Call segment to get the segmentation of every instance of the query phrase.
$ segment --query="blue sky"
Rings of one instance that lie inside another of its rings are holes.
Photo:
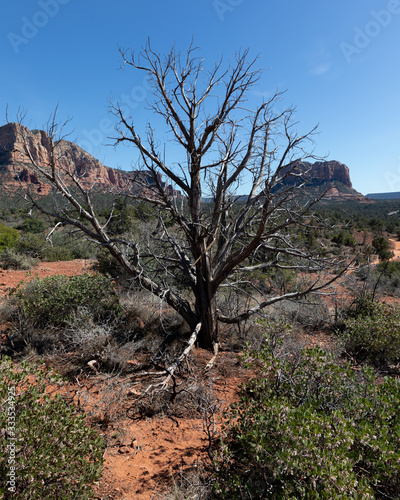
[[[120,69],[118,46],[139,50],[149,37],[156,52],[167,52],[174,43],[178,49],[185,50],[193,39],[203,57],[211,64],[222,56],[228,62],[239,49],[249,48],[252,56],[259,55],[258,67],[266,69],[258,86],[250,97],[252,105],[258,103],[276,89],[287,90],[281,106],[297,106],[298,131],[304,132],[319,124],[319,133],[316,137],[316,154],[345,163],[349,167],[354,187],[364,194],[371,192],[400,191],[400,0],[309,1],[281,0],[154,0],[141,1],[61,0],[19,0],[15,2],[2,2],[0,9],[0,47],[2,74],[0,81],[0,126],[6,122],[5,113],[8,104],[9,119],[13,120],[20,106],[29,112],[26,124],[32,128],[42,128],[58,103],[61,120],[71,116],[71,138],[108,166],[130,170],[135,155],[129,148],[107,146],[115,120],[108,110],[108,100],[125,100],[136,121],[140,124],[152,119],[145,107],[145,99],[151,97],[141,72]]]

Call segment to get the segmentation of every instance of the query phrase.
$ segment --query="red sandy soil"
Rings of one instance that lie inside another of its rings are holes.
[[[97,499],[120,498],[126,500],[140,500],[161,499],[166,490],[178,473],[194,465],[200,466],[209,464],[206,452],[207,440],[203,428],[203,422],[200,417],[192,418],[164,416],[119,422],[114,429],[123,430],[126,436],[114,447],[109,447],[105,454],[105,464],[102,481],[97,489]],[[237,398],[237,391],[240,384],[249,378],[249,374],[240,368],[235,353],[221,353],[217,367],[210,372],[210,377],[215,378],[213,385],[214,392],[225,408]],[[198,349],[194,353],[194,358],[197,365],[203,369],[211,354]],[[217,429],[221,425],[222,407],[219,411]]]
[[[206,453],[207,441],[203,428],[203,418],[157,416],[152,418],[143,418],[132,420],[127,418],[119,420],[103,432],[109,444],[106,450],[103,476],[96,489],[95,499],[100,500],[112,499],[125,500],[151,500],[162,499],[162,494],[171,483],[173,476],[194,464],[208,464],[208,458]],[[221,419],[222,410],[237,398],[239,385],[252,377],[250,373],[241,367],[236,354],[231,352],[221,352],[214,367],[207,376],[213,383],[214,393],[222,404],[218,414]],[[43,277],[55,274],[74,275],[82,273],[90,269],[89,261],[77,260],[72,262],[42,263],[30,272],[20,271],[5,271],[0,269],[0,298],[6,296],[8,290],[16,286],[21,280],[28,281],[35,276]],[[200,373],[204,373],[204,367],[211,357],[210,353],[196,348],[192,354],[195,365]],[[329,348],[332,340],[322,334],[316,334],[301,340],[309,345],[316,343]],[[397,242],[396,252],[400,252],[400,242]],[[96,395],[100,391],[93,390]],[[119,437],[113,438],[117,432]]]
[[[90,261],[80,259],[82,260],[78,260],[63,262],[43,262],[29,271],[4,270],[0,268],[0,297],[8,294],[9,290],[13,288],[22,281],[27,282],[36,277],[36,276],[41,278],[57,274],[62,274],[67,276],[78,275],[90,270]]]

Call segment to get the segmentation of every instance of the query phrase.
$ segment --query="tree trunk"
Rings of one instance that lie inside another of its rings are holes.
[[[218,329],[216,309],[214,298],[214,294],[211,293],[209,285],[203,281],[198,284],[196,296],[196,316],[201,324],[201,328],[198,337],[198,343],[199,347],[211,350],[214,350],[215,344],[218,343]]]

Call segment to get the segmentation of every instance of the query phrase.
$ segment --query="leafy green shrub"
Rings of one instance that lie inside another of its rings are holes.
[[[37,264],[37,261],[32,257],[16,253],[13,249],[5,249],[0,255],[0,266],[4,269],[27,270],[31,269],[35,265]]]
[[[69,248],[64,246],[55,246],[53,247],[48,247],[44,249],[43,255],[43,259],[49,262],[66,261],[74,260],[74,256]]]
[[[393,254],[389,249],[389,241],[383,236],[377,236],[379,237],[375,237],[372,241],[372,246],[378,255],[380,260],[383,261],[389,260],[393,255]]]
[[[19,239],[16,244],[15,248],[19,253],[27,255],[36,258],[43,258],[44,252],[48,245],[44,237],[39,236],[35,234],[27,232],[23,234]]]
[[[74,315],[78,309],[84,308],[92,314],[95,320],[105,320],[118,316],[122,311],[118,296],[111,281],[104,276],[97,274],[93,275],[87,274],[70,277],[59,275],[34,280],[24,286],[18,286],[11,294],[11,299],[20,309],[25,316],[36,326],[42,327],[49,326],[61,326],[66,324]]]
[[[89,244],[86,240],[82,240],[76,241],[75,241],[69,246],[73,259],[89,259],[93,257],[95,252],[94,247],[94,246]]]
[[[385,277],[391,278],[394,276],[399,276],[400,274],[400,262],[396,261],[391,261],[389,262],[382,262],[380,263],[376,266],[378,271],[382,272]]]
[[[376,270],[375,275],[378,275],[377,281],[379,278],[379,290],[388,293],[398,296],[400,295],[400,262],[396,261],[385,261],[380,263],[376,266]]]
[[[95,253],[95,245],[89,243],[86,239],[73,234],[67,229],[64,228],[54,234],[52,238],[52,247],[47,251],[46,260],[63,260],[86,259],[91,258]]]
[[[345,346],[347,351],[353,355],[360,361],[368,361],[373,363],[379,367],[394,360],[400,359],[400,308],[383,303],[371,302],[365,301],[356,308],[356,313],[345,321]]]
[[[44,231],[46,227],[46,226],[45,222],[41,219],[33,218],[28,218],[19,226],[18,227],[22,232],[35,233],[40,233]]]
[[[9,227],[3,224],[0,224],[0,252],[4,251],[6,248],[10,248],[14,247],[19,237],[19,232],[15,229]]]
[[[103,461],[104,443],[94,430],[85,425],[85,416],[79,413],[73,405],[67,405],[59,394],[53,397],[46,393],[46,382],[50,381],[53,385],[61,382],[55,375],[33,365],[23,364],[16,369],[8,358],[1,358],[0,363],[0,447],[0,498],[55,500],[87,499],[92,497],[91,492],[93,484],[100,478]]]
[[[400,498],[400,382],[389,378],[377,387],[371,369],[365,368],[358,375],[348,364],[338,365],[337,361],[317,347],[303,350],[299,357],[277,357],[275,351],[276,342],[268,338],[266,344],[260,350],[246,353],[249,365],[259,370],[258,377],[242,389],[240,402],[232,405],[226,416],[227,425],[226,434],[215,460],[219,471],[218,491],[224,499],[292,499],[297,498],[346,499]]]
[[[345,231],[341,231],[333,236],[332,238],[332,242],[336,244],[340,247],[344,245],[345,246],[349,246],[351,247],[355,245],[355,241],[353,236],[349,233]]]

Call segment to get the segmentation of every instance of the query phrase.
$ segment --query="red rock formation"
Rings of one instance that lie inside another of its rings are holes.
[[[34,160],[37,164],[46,169],[49,164],[49,157],[50,144],[47,132],[35,130],[31,131],[25,127],[15,123],[0,127],[0,184],[10,191],[14,191],[20,187],[29,188],[31,192],[39,194],[48,194],[52,187],[33,170],[28,158],[20,153],[23,149],[22,132],[25,136]],[[98,191],[121,192],[132,188],[132,173],[113,169],[105,166],[74,143],[64,140],[59,143],[59,156],[58,167],[66,184],[71,183],[70,175],[76,175],[83,186]],[[180,193],[171,189],[174,195],[180,195]]]
[[[8,124],[0,128],[0,173],[2,186],[10,190],[15,190],[21,186],[39,194],[48,194],[51,190],[50,185],[41,178],[37,172],[33,170],[29,161],[21,152],[23,148],[22,131],[25,136],[34,161],[45,170],[49,164],[49,136],[43,131],[32,131],[18,124]],[[64,173],[64,178],[68,183],[68,173],[78,175],[83,185],[88,188],[93,186],[100,189],[107,189],[114,188],[121,189],[127,185],[128,179],[128,173],[115,171],[106,167],[93,157],[74,144],[68,141],[61,141],[59,147],[59,163],[60,171]]]
[[[334,160],[330,161],[318,161],[313,164],[309,162],[298,162],[294,168],[290,166],[290,170],[300,176],[300,178],[289,174],[289,168],[282,172],[284,178],[281,184],[286,185],[296,184],[300,182],[305,182],[309,191],[312,192],[313,190],[321,194],[327,190],[325,198],[333,200],[348,199],[358,200],[360,201],[364,200],[364,196],[356,191],[353,187],[351,182],[349,168],[344,164]]]
[[[352,184],[350,178],[350,174],[349,169],[346,165],[341,163],[337,161],[326,161],[322,162],[316,162],[311,165],[311,176],[314,178],[325,181],[335,181],[339,182],[352,189]]]
[[[0,127],[0,184],[8,190],[14,191],[20,187],[28,188],[33,192],[39,194],[48,194],[51,190],[51,186],[42,179],[32,168],[28,159],[19,153],[23,148],[21,131],[25,136],[34,160],[44,168],[49,164],[49,138],[46,132],[35,130],[31,131],[27,128],[15,123]],[[155,183],[150,172],[127,172],[106,167],[97,160],[74,143],[67,141],[60,141],[59,160],[60,171],[64,173],[64,179],[67,184],[71,182],[70,175],[77,175],[80,181],[84,187],[100,191],[119,192],[132,189],[133,179],[137,178],[143,195],[148,194],[151,199],[154,195],[149,188]],[[362,195],[353,190],[348,167],[337,161],[320,161],[313,164],[306,162],[299,162],[296,166],[296,172],[303,174],[307,184],[319,189],[328,190],[327,198],[334,199],[365,199]],[[170,195],[181,196],[180,192],[165,184],[159,176],[158,181],[167,190]],[[289,175],[281,183],[286,184],[299,182],[296,177]]]

